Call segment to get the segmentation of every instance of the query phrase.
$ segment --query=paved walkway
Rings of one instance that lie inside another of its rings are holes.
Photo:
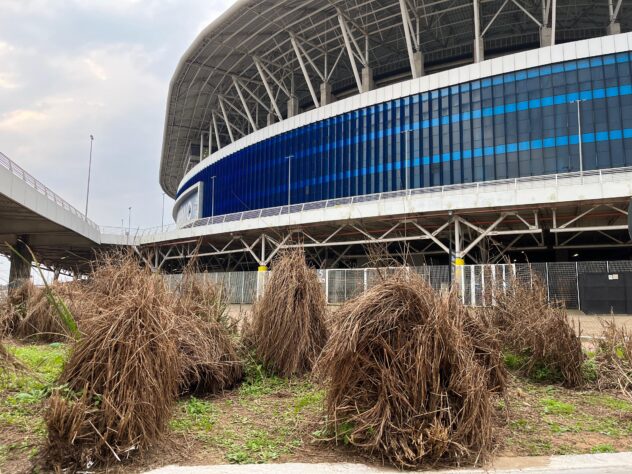
[[[632,453],[618,453],[614,454],[570,455],[563,456],[499,458],[495,461],[494,465],[485,469],[470,469],[426,471],[436,474],[484,474],[488,473],[505,474],[515,473],[544,474],[566,473],[583,474],[630,474],[632,470]],[[362,464],[336,463],[308,464],[300,463],[282,464],[196,466],[168,466],[147,472],[146,474],[352,474],[372,474],[401,472],[392,468],[367,466]]]
[[[632,330],[632,315],[612,315],[608,314],[600,315],[586,315],[582,312],[577,310],[568,310],[569,314],[574,321],[577,327],[578,322],[581,325],[582,335],[586,337],[598,337],[602,332],[600,319],[610,319],[614,318],[617,325],[625,326]],[[235,318],[240,319],[240,314],[242,315],[251,310],[251,305],[229,305],[229,314]],[[327,306],[330,311],[334,311],[339,307],[334,305]]]

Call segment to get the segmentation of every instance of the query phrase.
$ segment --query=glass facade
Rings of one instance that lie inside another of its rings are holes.
[[[180,188],[179,195],[199,181],[204,181],[202,217],[211,216],[211,177],[215,175],[214,210],[216,215],[288,204],[288,178],[291,204],[406,189],[577,171],[580,167],[577,102],[580,108],[583,170],[632,166],[632,53],[617,54],[554,64],[496,76],[427,92],[360,109],[305,126],[247,147],[203,169]]]

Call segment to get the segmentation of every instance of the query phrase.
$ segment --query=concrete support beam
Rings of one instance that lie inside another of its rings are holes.
[[[607,26],[606,33],[607,31],[607,35],[613,35],[620,34],[621,32],[621,27],[620,22],[616,21]]]
[[[320,86],[320,105],[322,106],[327,105],[333,102],[333,97],[331,84],[327,82],[323,82]]]
[[[424,60],[424,56],[422,52],[420,51],[416,51],[418,52],[413,53],[413,59],[415,66],[415,68],[418,74],[418,78],[425,75]]]
[[[30,278],[31,266],[31,256],[27,246],[28,240],[28,236],[19,236],[16,244],[14,248],[26,261],[14,254],[11,255],[10,271],[9,276],[9,289],[13,289],[17,288],[26,280]]]
[[[361,79],[362,77],[362,92],[367,92],[373,90],[375,87],[375,85],[372,68],[366,67],[362,69]]]
[[[473,57],[475,64],[484,60],[484,45],[483,36],[481,33],[480,15],[480,11],[479,0],[473,0],[473,10],[474,32],[473,53]]]
[[[540,30],[540,46],[543,47],[547,47],[552,46],[552,28],[547,26],[543,26]]]
[[[299,102],[297,97],[295,96],[291,96],[289,100],[287,102],[287,117],[289,118],[298,115],[299,111]]]

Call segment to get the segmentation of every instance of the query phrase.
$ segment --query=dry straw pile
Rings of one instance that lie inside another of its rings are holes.
[[[299,375],[310,372],[328,337],[328,332],[325,322],[326,303],[322,286],[319,281],[316,272],[307,265],[302,249],[284,251],[275,261],[263,295],[254,305],[252,319],[244,329],[245,339],[268,369],[282,376]]]
[[[90,303],[84,305],[83,335],[75,345],[58,381],[71,392],[52,396],[46,418],[48,429],[47,458],[49,466],[55,468],[85,468],[94,463],[108,463],[114,459],[121,460],[158,442],[167,428],[174,404],[181,389],[202,386],[210,390],[218,390],[231,384],[241,375],[240,363],[230,360],[236,353],[220,326],[206,323],[194,313],[188,300],[181,298],[168,288],[163,278],[140,266],[131,254],[116,254],[103,257],[96,267],[88,282],[83,286],[84,296]]]
[[[602,320],[602,336],[599,340],[596,352],[596,360],[598,371],[598,375],[597,382],[600,389],[618,388],[627,399],[632,403],[632,332],[624,327],[618,327],[613,320]]]
[[[57,295],[69,296],[71,285],[58,283],[51,285],[50,289],[35,286],[31,280],[26,280],[22,285],[10,291],[8,296],[3,303],[4,309],[4,329],[7,335],[21,340],[47,342],[66,342],[73,336],[60,317],[47,292],[53,292]]]
[[[496,297],[496,304],[488,309],[491,319],[501,335],[503,346],[506,350],[526,358],[526,362],[523,371],[531,377],[538,371],[546,370],[554,377],[559,378],[566,387],[577,387],[584,383],[582,367],[584,360],[580,338],[569,321],[565,308],[548,302],[546,288],[534,277],[530,282],[513,281],[506,292],[498,291]]]
[[[180,320],[179,325],[186,329],[178,332],[178,344],[180,355],[183,359],[181,383],[181,391],[195,393],[217,393],[232,387],[243,378],[243,366],[236,349],[236,345],[231,335],[232,327],[227,315],[227,295],[222,287],[191,273],[185,273],[178,290],[177,307]]]
[[[339,436],[342,430],[347,430],[346,437],[351,444],[382,455],[398,467],[409,468],[438,463],[460,464],[482,462],[492,450],[492,404],[490,399],[492,390],[502,391],[505,380],[497,343],[490,332],[478,347],[468,330],[475,331],[484,327],[474,321],[475,316],[462,306],[455,293],[439,294],[417,275],[402,272],[376,285],[363,294],[344,304],[335,315],[338,323],[323,351],[316,368],[326,383],[326,403],[328,418]]]

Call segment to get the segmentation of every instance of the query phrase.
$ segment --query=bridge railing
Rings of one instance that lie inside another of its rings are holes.
[[[0,152],[0,165],[11,172],[15,176],[20,179],[32,188],[56,204],[80,219],[86,222],[93,229],[99,230],[99,226],[88,218],[74,207],[18,165],[9,158],[4,153]]]

